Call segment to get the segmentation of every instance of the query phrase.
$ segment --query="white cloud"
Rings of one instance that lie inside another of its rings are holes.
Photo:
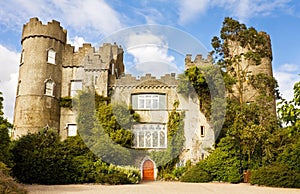
[[[69,1],[63,0],[55,0],[53,4],[57,8],[62,11],[62,18],[68,25],[74,27],[72,28],[77,28],[81,31],[87,30],[98,31],[95,33],[99,33],[108,34],[114,32],[122,27],[121,21],[119,19],[118,13],[114,10],[103,0],[84,0],[86,1],[78,0]]]
[[[8,50],[7,48],[1,45],[0,46],[0,70],[1,68],[0,75],[0,90],[3,94],[4,100],[4,111],[5,115],[9,120],[11,123],[13,119],[13,115],[15,98],[17,83],[18,75],[18,71],[20,54],[13,51]]]
[[[1,1],[0,4],[1,9],[0,12],[0,22],[8,28],[19,30],[22,25],[28,21],[30,17],[38,17],[44,21],[50,21],[54,19],[63,21],[65,25],[77,32],[88,33],[94,33],[98,35],[106,35],[116,30],[120,29],[122,25],[119,18],[119,14],[113,9],[103,0],[75,0],[71,1],[67,0],[56,0],[52,1],[48,0],[17,0],[11,2]]]
[[[181,0],[179,3],[179,23],[182,24],[188,23],[191,19],[192,20],[200,14],[204,13],[208,7],[209,1],[210,0]]]
[[[245,21],[253,17],[270,15],[274,13],[278,10],[282,10],[289,11],[288,4],[292,0],[267,0],[263,1],[259,0],[213,0],[210,1],[206,0],[194,0],[190,1],[186,0],[179,0],[179,24],[185,24],[192,21],[204,12],[209,11],[209,9],[218,7],[229,12],[229,15],[236,17],[241,21]]]
[[[83,37],[82,37],[74,36],[76,37],[67,40],[67,43],[70,44],[75,47],[75,51],[78,51],[79,47],[82,47],[83,43],[84,43],[86,42]]]
[[[133,63],[133,67],[127,69],[127,73],[137,73],[141,74],[150,73],[155,76],[160,76],[169,73],[173,72],[178,73],[179,71],[175,64],[175,60],[174,56],[168,54],[168,44],[164,40],[163,36],[157,36],[149,32],[146,32],[141,34],[133,34],[128,38],[127,43],[127,49],[128,50],[124,51],[133,56],[133,61],[130,62]]]
[[[283,98],[289,100],[293,99],[293,87],[296,82],[300,81],[300,76],[296,73],[299,72],[300,72],[300,69],[298,65],[294,64],[284,64],[279,67],[280,68],[274,69],[274,76],[277,80],[279,85],[280,94],[281,93]]]
[[[165,19],[166,21],[166,14],[159,11],[159,10],[152,8],[147,8],[149,9],[138,10],[134,11],[137,13],[136,14],[140,15],[145,18],[147,24],[153,24],[162,23]]]

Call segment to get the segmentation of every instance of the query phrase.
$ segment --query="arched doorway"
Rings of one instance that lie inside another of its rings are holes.
[[[142,169],[143,176],[143,180],[152,181],[154,181],[154,163],[150,160],[145,160],[143,164],[143,171]]]

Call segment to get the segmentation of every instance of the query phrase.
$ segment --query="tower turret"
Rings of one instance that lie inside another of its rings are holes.
[[[21,39],[22,51],[19,69],[19,73],[17,95],[15,104],[14,119],[14,133],[13,137],[16,138],[24,134],[37,132],[40,128],[49,127],[59,129],[59,120],[60,114],[59,99],[61,95],[62,66],[63,60],[63,53],[66,43],[67,32],[61,27],[59,22],[55,21],[49,22],[46,26],[36,18],[32,18],[28,23],[23,26],[22,41]]]

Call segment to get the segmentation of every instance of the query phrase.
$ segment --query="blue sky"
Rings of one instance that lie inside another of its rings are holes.
[[[84,42],[91,43],[96,46],[104,38],[121,30],[139,25],[152,24],[166,25],[180,31],[187,33],[200,42],[209,50],[211,50],[210,41],[212,37],[218,35],[225,16],[232,17],[260,31],[265,31],[271,36],[273,53],[273,68],[274,76],[278,80],[281,92],[285,98],[291,99],[293,84],[300,79],[300,55],[299,51],[300,35],[300,2],[296,0],[177,0],[170,1],[164,0],[129,0],[125,1],[119,0],[44,0],[1,0],[0,5],[0,89],[4,96],[5,114],[12,122],[15,93],[17,84],[19,59],[21,48],[20,41],[23,24],[27,23],[31,17],[38,17],[44,24],[54,19],[60,22],[63,27],[68,30],[68,42],[77,47]],[[155,48],[128,50],[125,57],[127,67],[133,66],[137,63],[146,63],[149,57],[164,64],[170,64],[179,68],[176,70],[182,70],[183,61],[183,55],[166,48],[172,43],[165,42],[160,36],[151,33],[133,40],[133,42],[144,40],[159,45]],[[149,70],[145,64],[145,72]],[[156,68],[153,73],[160,70]]]

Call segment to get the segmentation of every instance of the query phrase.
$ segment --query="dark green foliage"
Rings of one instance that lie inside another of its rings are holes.
[[[181,179],[182,182],[196,182],[198,183],[211,182],[213,179],[212,175],[208,172],[204,170],[201,166],[197,165],[193,167],[182,176]]]
[[[131,116],[130,111],[128,108],[125,103],[113,104],[99,103],[99,106],[97,110],[97,117],[100,124],[111,139],[116,143],[122,146],[122,147],[126,147],[131,148],[133,144],[132,142],[133,140],[133,135],[131,131],[129,130],[131,127],[135,122],[132,115]],[[135,113],[135,118],[139,118],[137,117]]]
[[[3,107],[3,99],[1,91],[0,94],[0,163],[1,161],[8,165],[12,164],[11,163],[10,159],[9,161],[10,156],[9,149],[10,140],[9,133],[9,128],[12,128],[12,125],[4,118]]]
[[[68,97],[62,97],[59,99],[59,103],[60,107],[67,108],[72,108],[73,106],[73,101],[71,97],[67,96]]]
[[[59,141],[58,134],[49,129],[50,130],[43,130],[36,134],[29,134],[20,138],[19,140],[15,141],[12,149],[13,159],[15,164],[12,170],[13,174],[20,182],[32,184],[32,183],[45,184],[63,184],[86,183],[93,183],[97,182],[114,184],[127,183],[138,183],[140,179],[132,169],[124,169],[120,167],[111,166],[104,162],[98,160],[85,144],[79,136],[69,138],[63,142]],[[99,177],[104,177],[102,181],[99,181]],[[116,175],[114,179],[110,178]],[[125,180],[123,174],[125,174]]]
[[[129,130],[134,123],[138,120],[139,116],[135,113],[123,103],[113,104],[108,103],[97,95],[95,96],[94,92],[87,91],[79,95],[79,99],[76,107],[78,114],[77,120],[79,133],[89,148],[101,159],[109,163],[120,165],[131,165],[135,159],[139,155],[138,151],[129,149],[133,144],[133,133]]]
[[[99,183],[104,183],[114,185],[124,184],[128,184],[131,182],[128,182],[127,175],[125,173],[119,172],[117,173],[111,174],[105,175],[107,174],[99,174],[96,179],[96,182]]]
[[[36,134],[29,134],[24,136],[14,143],[12,150],[13,160],[15,164],[12,170],[15,177],[20,181],[24,183],[37,183],[46,184],[69,183],[69,179],[65,176],[64,172],[68,171],[67,166],[69,161],[63,159],[63,154],[58,150],[59,145],[59,141],[58,136],[55,132],[49,129],[50,130],[43,130]]]
[[[292,169],[287,165],[278,163],[273,163],[273,164],[265,166],[262,167],[256,170],[252,171],[250,182],[251,184],[255,184],[268,186],[285,187],[300,188],[300,181],[299,183],[300,177],[300,172]]]
[[[199,171],[200,168],[201,170],[198,174],[202,176],[202,172],[205,176],[206,174],[201,171],[205,171],[212,178],[206,181],[219,181],[226,182],[237,183],[241,181],[242,177],[240,173],[241,162],[237,153],[239,153],[237,148],[235,144],[235,140],[227,137],[221,140],[217,148],[204,160],[200,161],[197,165],[193,166],[188,170],[184,176],[190,176],[189,171],[192,171],[191,174],[197,174],[193,171]],[[189,182],[187,178],[183,179],[183,181]],[[193,177],[195,181],[198,179],[197,177]],[[201,180],[203,178],[199,178]]]
[[[261,63],[261,59],[265,57],[272,57],[272,53],[268,38],[265,33],[257,32],[255,28],[251,27],[247,28],[245,24],[242,24],[232,18],[226,17],[223,22],[223,25],[220,32],[220,37],[213,37],[211,43],[214,49],[213,53],[215,54],[215,58],[219,64],[223,67],[230,65],[239,61],[241,56],[242,55],[236,56],[230,56],[228,44],[229,41],[236,42],[236,46],[240,46],[243,48],[248,48],[249,50],[248,52],[241,54],[247,59],[253,62],[253,64],[258,65]]]
[[[292,143],[288,146],[286,146],[286,147],[282,153],[278,156],[277,161],[282,164],[286,164],[290,169],[295,170],[299,172],[300,172],[300,135],[299,133],[296,137],[297,139],[294,140],[297,142],[293,143]]]
[[[282,153],[277,157],[277,161],[265,166],[259,168],[253,171],[251,177],[251,184],[256,184],[261,185],[281,187],[287,187],[300,188],[300,163],[299,165],[300,157],[300,139],[298,135],[296,142],[291,144],[287,145]]]

